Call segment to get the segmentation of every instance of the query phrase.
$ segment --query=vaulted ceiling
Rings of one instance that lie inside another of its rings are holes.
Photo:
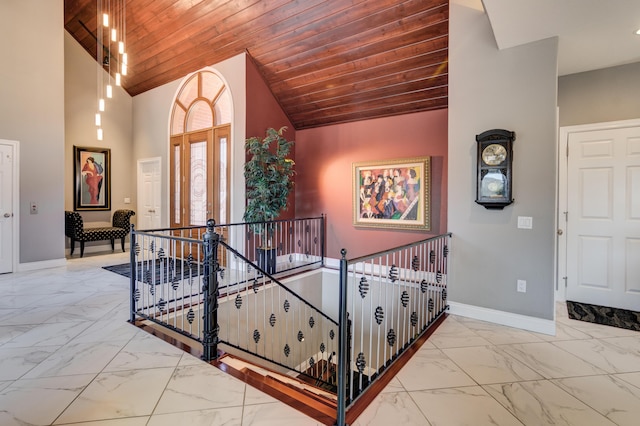
[[[253,59],[280,105],[297,129],[443,108],[447,108],[448,70],[448,0],[126,0],[126,40],[129,59],[128,73],[122,84],[129,94],[134,96],[246,51]],[[65,28],[92,56],[96,57],[96,0],[65,0]],[[114,9],[119,2],[112,0]]]

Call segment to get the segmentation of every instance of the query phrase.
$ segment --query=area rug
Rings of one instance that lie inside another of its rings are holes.
[[[640,331],[640,312],[622,309],[589,304],[579,302],[567,301],[567,306],[569,318],[589,322],[633,330]]]
[[[190,269],[188,262],[179,260],[172,262],[157,260],[154,262],[138,262],[136,268],[136,275],[138,279],[144,282],[149,283],[159,284],[173,281],[175,279],[182,279],[190,277],[195,277],[204,273],[203,267],[193,262]],[[131,272],[130,263],[116,265],[104,266],[103,269],[110,271],[129,278],[131,277]]]

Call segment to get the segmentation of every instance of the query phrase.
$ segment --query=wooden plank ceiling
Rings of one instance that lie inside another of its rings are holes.
[[[189,73],[229,58],[246,50],[252,57],[281,106],[297,129],[443,108],[447,108],[448,68],[448,0],[126,0],[126,37],[129,60],[128,75],[123,78],[123,87],[133,96],[180,78]],[[92,56],[96,57],[96,0],[65,0],[65,28]],[[118,2],[111,0],[113,9]]]

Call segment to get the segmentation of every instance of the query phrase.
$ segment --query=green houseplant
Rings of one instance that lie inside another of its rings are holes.
[[[244,171],[247,193],[247,204],[243,218],[245,222],[267,222],[276,219],[287,206],[288,196],[293,187],[294,161],[288,157],[294,142],[286,139],[283,134],[287,127],[282,127],[278,130],[268,128],[264,137],[251,137],[245,140],[245,148],[248,155],[248,159],[244,167]],[[261,224],[253,226],[253,231],[259,234],[265,234],[258,252],[258,262],[268,274],[275,272],[275,248],[271,240],[273,229],[272,225]]]

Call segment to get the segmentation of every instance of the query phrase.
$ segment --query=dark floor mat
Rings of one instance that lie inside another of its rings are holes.
[[[640,312],[616,308],[588,304],[579,302],[567,301],[567,306],[569,318],[589,322],[633,330],[640,331]]]
[[[187,278],[190,276],[195,277],[203,274],[203,266],[195,263],[191,263],[191,267],[188,262],[179,260],[174,262],[156,260],[155,262],[138,262],[136,268],[136,275],[140,281],[151,284],[152,283],[159,284]],[[129,278],[131,277],[131,270],[130,263],[106,266],[102,268]]]

